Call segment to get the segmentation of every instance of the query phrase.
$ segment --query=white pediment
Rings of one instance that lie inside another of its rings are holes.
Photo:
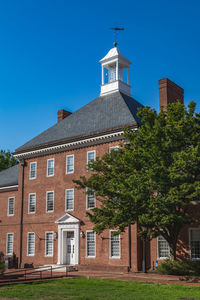
[[[55,223],[63,224],[78,223],[80,222],[79,219],[76,218],[68,213],[65,213],[64,215],[55,221]]]

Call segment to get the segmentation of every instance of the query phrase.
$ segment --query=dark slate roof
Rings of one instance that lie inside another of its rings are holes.
[[[23,151],[32,148],[44,145],[61,140],[82,136],[90,134],[97,132],[103,132],[110,129],[133,123],[139,123],[140,121],[136,115],[137,113],[137,109],[143,106],[131,97],[124,94],[120,92],[116,92],[111,94],[99,97],[89,103],[66,118],[60,122],[56,124],[15,150],[18,152]]]
[[[18,183],[18,173],[19,165],[14,165],[16,166],[11,167],[0,172],[0,187],[4,187],[8,186],[17,185]]]

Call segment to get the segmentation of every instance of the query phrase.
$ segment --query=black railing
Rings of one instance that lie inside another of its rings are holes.
[[[14,271],[4,273],[1,278],[1,281],[3,278],[3,281],[10,280],[18,279],[27,280],[34,280],[33,276],[38,276],[38,279],[43,279],[61,277],[67,277],[69,272],[76,271],[72,267],[66,266],[52,267],[54,266],[46,266],[42,267],[27,269],[22,269]],[[66,270],[60,275],[56,274],[53,274],[54,270],[62,269],[63,268]],[[65,275],[62,274],[65,273]],[[44,273],[47,272],[46,274]]]

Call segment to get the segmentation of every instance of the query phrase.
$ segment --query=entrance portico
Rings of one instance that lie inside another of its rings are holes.
[[[57,220],[54,222],[58,224],[58,264],[65,264],[72,265],[79,264],[80,250],[80,222],[79,220],[68,213],[67,213],[61,217]]]

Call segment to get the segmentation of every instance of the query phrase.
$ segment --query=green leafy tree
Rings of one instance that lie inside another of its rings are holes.
[[[14,158],[10,152],[11,151],[0,150],[0,171],[2,171],[19,163],[18,162],[15,158]]]
[[[124,231],[127,226],[136,222],[148,228],[146,232],[140,232],[141,237],[149,238],[161,235],[169,242],[171,257],[176,260],[177,241],[181,230],[186,224],[190,224],[194,220],[191,211],[191,201],[196,201],[200,199],[200,114],[195,114],[195,103],[191,102],[187,109],[183,104],[179,103],[168,104],[166,112],[162,110],[159,114],[154,110],[147,107],[140,109],[138,116],[142,119],[142,124],[138,130],[125,130],[124,134],[126,142],[119,151],[113,151],[90,163],[89,167],[93,169],[92,174],[89,178],[83,177],[75,182],[78,188],[89,188],[94,190],[100,203],[98,207],[87,213],[90,219],[94,224],[94,229],[98,234],[107,228],[118,228],[119,232]]]

